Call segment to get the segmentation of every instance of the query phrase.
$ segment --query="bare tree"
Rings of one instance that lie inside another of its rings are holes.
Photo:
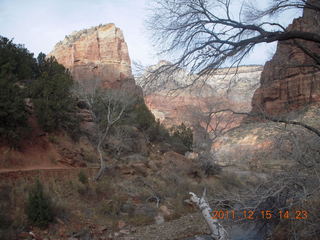
[[[162,48],[160,53],[170,54],[175,57],[173,66],[165,65],[157,71],[159,72],[180,67],[188,69],[192,73],[197,73],[201,75],[211,73],[225,64],[232,66],[238,66],[256,45],[263,43],[280,42],[289,40],[292,41],[299,47],[314,61],[314,66],[320,65],[320,56],[309,49],[305,42],[320,43],[320,34],[317,32],[311,32],[287,29],[279,23],[274,16],[277,14],[293,9],[297,10],[306,8],[318,15],[320,14],[320,2],[316,0],[272,0],[270,5],[264,9],[257,9],[253,3],[249,4],[244,1],[220,0],[209,1],[205,0],[154,0],[151,10],[152,14],[148,22],[149,28],[153,34],[154,40]],[[234,6],[238,6],[237,10]]]
[[[205,110],[203,113],[206,133],[207,131],[209,135],[212,142],[217,138],[222,135],[231,128],[234,127],[234,124],[236,120],[236,116],[233,115],[226,112],[220,112],[216,111],[222,109],[228,105],[227,100],[221,99],[221,98],[217,101],[212,101],[208,98],[205,102]]]
[[[291,125],[299,126],[311,132],[316,135],[320,138],[320,131],[316,128],[308,124],[304,123],[301,121],[291,120],[284,117],[275,117],[271,116],[265,112],[261,109],[260,112],[254,113],[242,112],[238,112],[228,108],[222,108],[224,109],[219,109],[211,112],[211,114],[216,114],[224,112],[230,112],[237,115],[244,115],[249,117],[256,118],[263,120],[266,120],[274,122],[286,124]]]
[[[173,72],[185,68],[192,74],[199,76],[192,79],[192,84],[199,80],[201,76],[205,76],[211,74],[219,68],[225,65],[232,67],[237,67],[257,45],[263,43],[282,42],[295,45],[308,57],[307,66],[291,62],[287,67],[310,67],[319,70],[320,62],[320,53],[312,50],[312,46],[319,45],[320,41],[320,32],[311,32],[282,26],[275,16],[290,10],[300,10],[304,9],[314,16],[315,21],[320,22],[320,0],[271,0],[270,5],[263,9],[257,9],[253,1],[250,5],[244,1],[220,0],[153,0],[152,13],[148,23],[150,29],[153,34],[155,43],[162,47],[160,52],[172,57],[173,64],[166,64],[156,70],[154,76],[161,76],[161,73],[169,71]],[[256,209],[260,211],[264,209],[279,210],[300,206],[308,207],[307,203],[316,207],[319,190],[319,163],[306,156],[314,156],[317,160],[319,152],[317,144],[307,145],[302,137],[289,134],[290,146],[289,151],[294,153],[284,156],[296,163],[284,172],[272,174],[271,178],[255,188],[251,188],[233,197],[233,193],[225,193],[213,203],[216,207],[217,201],[226,202],[235,202],[241,205],[242,209]],[[313,138],[318,144],[320,133],[318,129],[303,122],[286,118],[274,117],[268,115],[263,112],[253,114],[242,112],[237,112],[226,107],[214,109],[210,112],[211,117],[224,112],[249,116],[279,123],[285,129],[290,128],[293,132],[302,131],[297,126],[308,131],[309,136]],[[295,237],[299,236],[311,239],[319,233],[318,216],[310,221],[305,229],[309,229],[307,233],[303,230],[300,234],[295,232]],[[279,218],[274,218],[275,222],[264,221],[260,226],[268,237],[278,222]],[[314,208],[311,213],[316,215]],[[281,149],[288,146],[284,144]],[[279,155],[279,151],[273,153]],[[291,231],[296,232],[297,229]]]
[[[103,89],[99,88],[99,81],[94,82],[85,82],[81,83],[78,90],[79,96],[86,104],[95,124],[95,131],[93,135],[96,143],[96,148],[99,155],[100,165],[100,169],[95,178],[96,181],[102,176],[107,167],[103,155],[103,146],[109,133],[111,129],[125,117],[126,112],[129,108],[135,104],[136,98],[130,93],[126,91],[117,89]]]
[[[184,114],[186,122],[190,122],[194,131],[196,136],[195,141],[195,145],[199,150],[203,150],[206,148],[210,149],[212,144],[215,139],[222,135],[231,128],[234,127],[237,116],[229,112],[217,111],[228,107],[227,99],[210,97],[208,98],[203,98],[199,101],[194,101],[192,105],[187,106]]]

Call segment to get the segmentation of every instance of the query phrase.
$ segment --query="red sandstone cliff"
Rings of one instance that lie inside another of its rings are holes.
[[[269,114],[276,114],[294,109],[313,102],[318,102],[320,99],[320,71],[316,67],[310,66],[315,64],[311,57],[305,54],[293,40],[288,41],[279,42],[276,52],[272,59],[266,63],[263,71],[261,75],[260,86],[256,91],[253,97],[252,103],[253,111],[264,111]],[[302,17],[294,20],[292,24],[288,26],[287,31],[293,30],[320,33],[320,13],[309,9],[305,9]],[[320,57],[320,48],[316,43],[299,40],[295,40],[301,45],[307,48],[312,52]]]
[[[71,71],[72,76],[75,80],[80,82],[85,81],[99,81],[104,88],[132,88],[137,89],[135,83],[131,70],[131,64],[127,46],[122,31],[113,24],[106,24],[75,32],[68,36],[66,36],[64,40],[57,43],[52,52],[47,56],[54,56],[60,64],[62,64]]]
[[[262,66],[242,66],[237,69],[237,75],[235,75],[236,69],[220,69],[215,74],[208,76],[204,76],[198,80],[195,84],[187,88],[182,87],[198,77],[188,75],[186,71],[182,69],[180,71],[169,76],[165,75],[152,85],[150,84],[144,87],[145,101],[148,106],[157,118],[159,118],[165,125],[169,126],[183,122],[192,125],[195,119],[201,112],[204,113],[214,109],[230,108],[236,111],[244,111],[249,112],[251,109],[251,99],[254,92],[258,88]],[[139,84],[143,87],[144,79],[138,79]],[[181,87],[179,90],[170,91]],[[159,63],[156,67],[161,65],[163,63]]]
[[[164,74],[154,82],[148,82],[148,71],[146,74],[146,80],[144,77],[136,79],[140,85],[144,87],[145,101],[147,105],[157,119],[167,126],[177,125],[183,122],[193,127],[195,140],[202,138],[206,132],[216,132],[226,131],[231,128],[238,126],[243,118],[242,116],[229,113],[221,113],[210,117],[210,112],[228,108],[237,111],[246,112],[250,112],[252,95],[259,85],[259,82],[262,66],[242,66],[237,69],[237,73],[235,76],[236,69],[221,69],[211,75],[199,77],[195,75],[189,75],[186,71],[182,69],[172,74]],[[188,83],[193,82],[194,78],[198,78],[196,83],[187,88],[184,88]],[[152,71],[163,64],[169,64],[166,62],[161,62],[157,65],[152,67]]]

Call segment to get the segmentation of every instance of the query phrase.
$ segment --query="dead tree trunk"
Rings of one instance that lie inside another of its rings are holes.
[[[211,237],[215,240],[227,240],[229,239],[226,231],[223,226],[219,223],[217,219],[213,219],[211,215],[212,210],[208,202],[205,199],[206,191],[205,189],[203,195],[200,199],[197,195],[191,192],[189,194],[191,195],[190,200],[198,206],[211,232]]]

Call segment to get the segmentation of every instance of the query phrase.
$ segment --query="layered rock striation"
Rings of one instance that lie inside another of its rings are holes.
[[[221,69],[217,71],[212,75],[203,76],[199,79],[197,75],[189,76],[186,71],[182,69],[172,74],[162,76],[155,82],[144,85],[145,81],[143,78],[138,79],[138,83],[142,86],[145,94],[145,101],[155,116],[161,120],[165,125],[169,126],[183,122],[192,124],[197,116],[201,115],[200,110],[204,113],[214,109],[218,109],[229,108],[235,111],[242,111],[249,112],[251,109],[251,99],[254,92],[258,87],[262,66],[242,66],[237,69],[233,68]],[[153,68],[157,68],[164,64],[169,64],[163,61]],[[190,86],[187,86],[191,83],[194,83]],[[197,78],[197,81],[193,81]]]
[[[122,31],[113,24],[101,25],[87,29],[75,32],[65,37],[65,39],[56,44],[53,51],[47,56],[54,56],[60,64],[69,69],[74,79],[79,82],[99,83],[103,88],[122,88],[137,89],[131,70],[131,64],[127,46]]]
[[[320,72],[319,65],[309,56],[304,52],[309,51],[313,54],[320,56],[320,45],[313,42],[300,40],[289,40],[287,41],[279,42],[277,48],[276,52],[272,59],[266,63],[263,71],[261,75],[260,86],[254,94],[252,101],[253,112],[264,112],[274,115],[292,110],[313,102],[318,102],[320,99]],[[292,24],[288,26],[287,31],[299,31],[315,33],[319,34],[320,26],[320,12],[309,9],[305,9],[302,17],[295,19]]]
[[[204,76],[190,75],[185,69],[180,69],[172,73],[164,73],[155,79],[148,75],[153,73],[155,69],[159,69],[162,65],[168,65],[168,62],[162,61],[157,65],[152,67],[151,71],[147,72],[145,77],[137,79],[138,83],[142,86],[145,94],[145,102],[156,118],[168,127],[182,123],[192,127],[194,131],[194,140],[196,144],[203,142],[203,141],[209,133],[210,138],[214,138],[229,129],[238,126],[243,119],[243,115],[235,115],[230,112],[223,112],[215,114],[210,113],[224,109],[230,109],[235,111],[250,112],[251,108],[251,100],[254,92],[259,86],[260,76],[263,66],[242,66],[237,69],[233,68],[219,69],[213,74]]]

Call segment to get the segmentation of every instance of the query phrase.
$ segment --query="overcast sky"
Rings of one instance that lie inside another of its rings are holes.
[[[0,35],[10,38],[14,38],[14,42],[22,44],[37,56],[39,52],[49,53],[53,48],[55,44],[73,31],[108,23],[114,23],[123,30],[126,42],[127,42],[131,59],[140,62],[144,65],[156,64],[160,59],[155,55],[156,49],[153,48],[144,28],[144,21],[148,13],[147,8],[148,0],[0,0]],[[271,57],[275,49],[275,45],[260,45],[243,64],[262,64]],[[284,23],[290,23],[294,17],[297,17],[297,13],[281,16]],[[268,0],[257,0],[260,4]]]

